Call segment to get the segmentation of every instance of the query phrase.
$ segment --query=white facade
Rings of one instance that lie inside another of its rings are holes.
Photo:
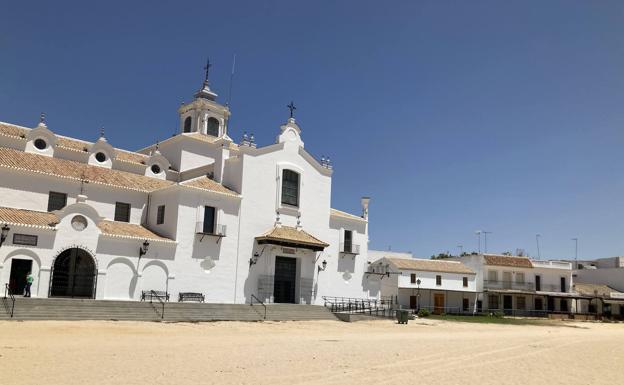
[[[248,303],[253,295],[265,302],[323,303],[322,296],[366,297],[369,291],[364,274],[367,268],[368,224],[368,198],[362,198],[363,215],[357,216],[331,208],[332,167],[325,161],[319,162],[305,150],[300,128],[293,117],[280,128],[276,143],[259,149],[250,137],[237,144],[228,136],[229,109],[217,103],[206,81],[193,102],[180,107],[180,134],[134,153],[114,148],[102,137],[94,143],[58,136],[43,121],[33,129],[0,122],[0,225],[9,228],[0,250],[0,283],[21,289],[26,270],[33,270],[32,297],[65,296],[138,300],[144,290],[166,290],[175,301],[180,292],[204,293],[207,302]],[[65,194],[65,208],[47,213],[53,192]],[[125,207],[129,207],[128,218],[119,218]],[[138,252],[147,240],[147,253]],[[92,281],[92,293],[85,287]],[[61,259],[71,266],[62,266]]]
[[[452,259],[462,262],[476,272],[476,289],[479,294],[479,303],[478,307],[484,311],[506,311],[520,315],[525,315],[539,314],[547,311],[564,313],[573,311],[575,303],[572,287],[572,266],[569,262],[531,260],[525,257],[487,254],[472,254]]]
[[[375,255],[387,255],[369,264],[369,278],[372,287],[374,281],[379,287],[380,295],[385,298],[392,297],[394,302],[398,307],[408,309],[428,309],[437,313],[470,313],[474,311],[477,297],[475,273],[459,262],[451,261],[426,260],[408,257],[410,255],[375,251]]]

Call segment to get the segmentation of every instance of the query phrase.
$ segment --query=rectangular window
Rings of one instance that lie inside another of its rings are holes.
[[[344,230],[344,252],[346,252],[348,253],[352,251],[352,231],[350,230]]]
[[[463,277],[463,287],[468,287],[468,277]]]
[[[498,295],[489,295],[488,298],[488,309],[490,310],[494,310],[499,309],[499,299]]]
[[[416,274],[412,273],[411,276],[411,283],[414,284],[416,283]]]
[[[157,211],[157,224],[162,224],[164,223],[165,213],[165,205],[159,205]]]
[[[491,271],[488,271],[488,281],[492,282],[497,282],[498,280],[498,276],[497,271],[493,270],[489,270]]]
[[[520,284],[524,284],[525,277],[524,273],[517,272],[516,275],[516,283]]]
[[[438,286],[442,285],[442,276],[440,275],[436,275],[436,285]]]
[[[281,200],[282,204],[285,204],[293,206],[299,206],[299,174],[291,170],[283,170],[282,179],[282,195]]]
[[[130,220],[130,204],[120,202],[116,202],[115,209],[115,213],[114,220],[116,221],[125,222],[129,222]]]
[[[462,303],[462,308],[464,312],[467,312],[469,309],[469,299],[467,298],[463,298]]]
[[[566,279],[565,277],[561,277],[560,280],[560,288],[561,292],[566,292],[567,290],[566,283]]]
[[[524,296],[520,296],[516,298],[516,308],[519,310],[525,310],[526,308],[526,299]]]
[[[537,291],[541,291],[541,276],[537,275],[535,277],[535,290]]]
[[[15,233],[14,235],[13,233],[13,244],[17,245],[36,246],[37,246],[38,240],[38,236],[34,235],[19,234]]]
[[[215,216],[216,211],[214,207],[209,206],[205,206],[204,209],[204,213],[203,232],[207,234],[214,234],[215,230],[215,224],[216,214]]]
[[[48,207],[47,210],[49,212],[59,210],[65,207],[67,202],[67,194],[63,193],[49,191]]]

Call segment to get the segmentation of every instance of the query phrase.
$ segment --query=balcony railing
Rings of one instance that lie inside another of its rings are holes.
[[[210,228],[210,226],[205,227],[203,221],[199,221],[197,222],[196,223],[196,232],[197,234],[217,236],[221,237],[225,237],[226,235],[226,225],[224,225],[218,224],[214,225],[214,228]]]
[[[360,249],[359,245],[351,243],[340,243],[340,251],[341,253],[352,254],[356,255],[360,253]]]
[[[536,291],[549,292],[567,292],[567,286],[565,291],[561,291],[561,285],[559,284],[541,284],[540,287],[536,288]]]
[[[494,289],[515,290],[534,291],[534,284],[531,282],[526,282],[504,281],[495,281],[485,280],[484,283],[484,288],[489,289]]]

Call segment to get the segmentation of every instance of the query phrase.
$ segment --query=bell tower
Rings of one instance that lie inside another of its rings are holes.
[[[212,65],[208,59],[205,68],[205,75],[202,87],[195,93],[193,102],[187,103],[183,103],[178,110],[180,117],[180,134],[198,133],[214,137],[227,137],[227,124],[230,114],[229,107],[219,104],[216,100],[218,95],[210,89],[209,82],[209,70]]]

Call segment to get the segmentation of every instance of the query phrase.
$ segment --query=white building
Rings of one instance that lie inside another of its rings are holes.
[[[0,284],[9,284],[14,292],[21,293],[28,270],[35,276],[32,296],[138,300],[145,290],[168,291],[175,300],[180,292],[204,293],[207,302],[242,303],[250,301],[252,295],[266,302],[322,303],[322,295],[361,297],[368,291],[363,275],[367,267],[368,221],[368,198],[362,198],[362,216],[354,215],[331,208],[332,167],[326,159],[318,160],[305,149],[301,129],[293,117],[279,128],[274,145],[257,148],[252,135],[235,144],[228,134],[229,108],[218,103],[206,79],[193,101],[180,107],[180,133],[134,153],[114,147],[103,137],[91,142],[61,136],[42,119],[38,126],[31,128],[0,122],[0,226],[4,227],[0,251]]]
[[[508,314],[521,315],[539,315],[547,313],[571,313],[575,304],[574,300],[580,297],[572,291],[572,266],[569,262],[532,260],[526,257],[476,253],[459,257],[454,259],[462,262],[476,272],[476,290],[480,293],[477,305],[478,311],[502,311]]]
[[[384,255],[369,265],[368,278],[371,282],[370,286],[374,287],[373,281],[379,286],[381,296],[385,298],[392,297],[395,303],[401,308],[417,310],[426,308],[434,313],[450,313],[457,314],[474,312],[477,298],[475,272],[465,265],[457,261],[435,260],[412,258],[410,254],[399,254],[374,251],[374,255]]]

